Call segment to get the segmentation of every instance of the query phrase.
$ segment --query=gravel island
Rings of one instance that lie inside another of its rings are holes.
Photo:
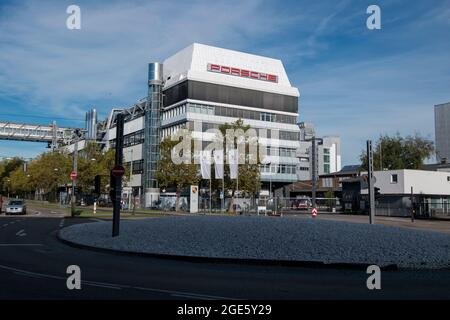
[[[180,256],[251,260],[319,262],[325,264],[375,264],[381,266],[395,265],[400,268],[425,269],[450,268],[450,235],[440,233],[385,226],[333,221],[318,220],[306,217],[221,216],[190,216],[186,217],[166,217],[137,220],[125,220],[121,222],[120,237],[111,238],[111,222],[99,222],[74,225],[60,230],[59,237],[63,240],[78,245],[125,252]]]

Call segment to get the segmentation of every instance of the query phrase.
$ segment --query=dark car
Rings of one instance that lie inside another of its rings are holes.
[[[26,215],[27,211],[25,201],[21,200],[10,200],[6,206],[5,210],[5,214],[8,215]]]

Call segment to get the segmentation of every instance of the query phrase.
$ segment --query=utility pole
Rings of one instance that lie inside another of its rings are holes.
[[[129,202],[129,211],[131,208],[132,197],[133,191],[132,183],[133,167],[133,149],[130,150],[131,155],[130,166],[129,186],[130,190],[128,204]],[[134,213],[134,196],[133,198],[133,215]]]
[[[383,171],[383,167],[382,154],[382,139],[380,139],[380,171]]]
[[[370,224],[374,224],[375,212],[375,199],[374,186],[373,165],[373,156],[372,141],[368,139],[367,144],[367,155],[368,169],[368,185],[369,207],[369,220]]]
[[[317,174],[317,162],[316,157],[317,159],[316,150],[316,138],[314,135],[312,138],[312,149],[311,153],[312,171],[312,207],[316,209],[316,190],[317,184],[316,186]]]
[[[115,237],[119,235],[120,221],[121,200],[122,194],[122,178],[125,170],[122,165],[123,157],[124,116],[124,113],[118,113],[116,119],[116,135],[115,158],[115,167],[111,171],[111,183],[114,187],[111,191],[111,195],[113,199],[113,225],[112,236]]]
[[[75,217],[76,203],[76,179],[72,179],[72,192],[71,211],[71,216],[72,218]],[[78,149],[78,134],[75,139],[76,139],[74,146],[73,159],[73,171],[76,175],[77,173],[77,169]]]
[[[411,186],[411,222],[414,222],[415,216],[415,204],[414,197],[413,186]]]

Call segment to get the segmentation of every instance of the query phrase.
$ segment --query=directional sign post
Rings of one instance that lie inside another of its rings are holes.
[[[318,212],[317,208],[314,207],[312,210],[312,217],[315,218],[316,217]]]

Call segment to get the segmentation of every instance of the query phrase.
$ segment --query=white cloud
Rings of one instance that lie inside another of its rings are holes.
[[[104,112],[112,106],[127,105],[146,95],[146,66],[148,62],[161,60],[192,42],[204,42],[212,44],[225,44],[233,48],[245,47],[247,38],[270,35],[280,25],[284,23],[283,18],[271,15],[271,24],[264,23],[271,12],[259,8],[261,1],[257,0],[243,1],[234,0],[219,2],[205,1],[171,2],[162,1],[108,2],[94,3],[81,1],[77,3],[81,8],[81,30],[67,30],[65,22],[67,17],[66,10],[67,4],[62,1],[47,3],[31,1],[12,7],[3,8],[4,15],[0,21],[0,82],[0,96],[24,96],[29,102],[28,109],[54,115],[70,113],[79,118],[90,105],[99,102]],[[238,6],[239,10],[229,11]]]

